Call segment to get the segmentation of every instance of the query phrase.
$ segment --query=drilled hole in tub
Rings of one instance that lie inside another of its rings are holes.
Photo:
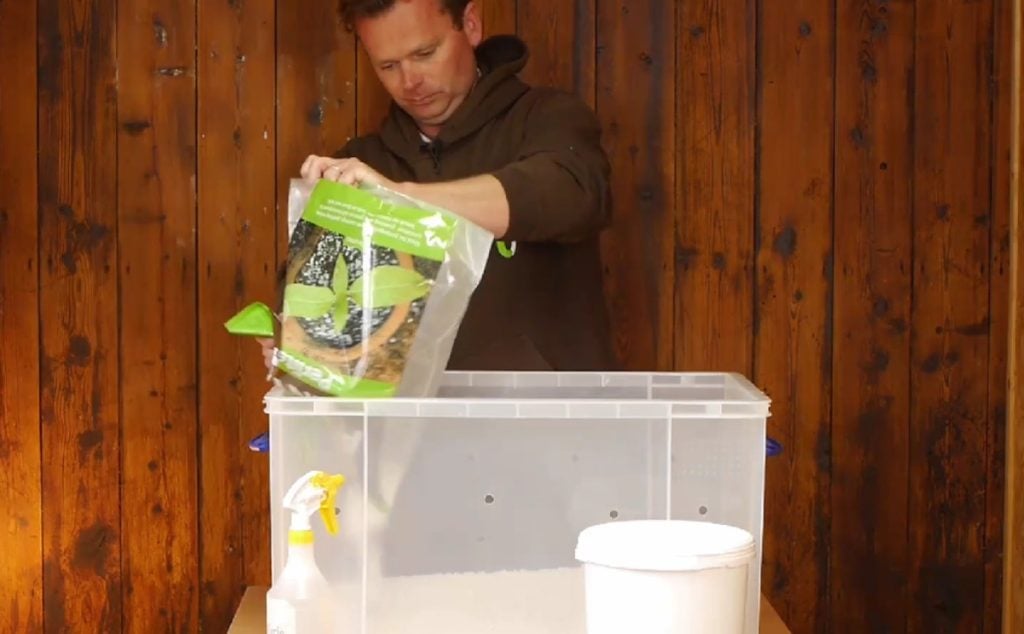
[[[490,504],[494,503],[494,496],[492,495],[487,495],[485,498],[485,503]]]
[[[699,514],[703,516],[707,514],[708,510],[706,506],[700,506],[698,510]]]
[[[609,515],[613,519],[615,519],[619,517],[619,512],[616,510],[612,510]]]

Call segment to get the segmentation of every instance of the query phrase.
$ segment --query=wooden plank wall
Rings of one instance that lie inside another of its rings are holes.
[[[0,491],[7,492],[0,506],[0,525],[12,539],[9,553],[0,560],[0,629],[25,632],[38,631],[43,618],[41,449],[39,323],[39,222],[35,212],[39,185],[36,161],[31,160],[38,150],[38,117],[36,77],[36,0],[0,4],[0,46],[11,67],[0,74],[0,116],[19,125],[0,125],[0,333],[11,333],[0,337]]]
[[[615,316],[617,349],[628,369],[731,370],[749,375],[774,398],[770,432],[786,449],[767,466],[764,588],[794,632],[999,631],[1002,611],[1003,482],[1009,323],[1011,124],[1013,5],[1009,0],[670,1],[666,0],[479,0],[488,33],[518,32],[533,50],[525,78],[573,90],[597,110],[614,167],[615,225],[604,244],[607,303]],[[245,585],[268,582],[267,457],[246,451],[245,442],[267,426],[259,400],[266,386],[257,347],[224,333],[222,322],[251,299],[275,300],[275,268],[285,255],[287,183],[307,153],[328,153],[377,125],[387,100],[354,39],[337,20],[335,0],[282,1],[23,0],[0,3],[0,221],[0,485],[7,554],[0,559],[0,631],[223,632]]]
[[[1005,562],[1001,614],[1006,631],[1024,631],[1024,487],[1021,483],[1024,469],[1024,392],[1018,387],[1024,375],[1024,240],[1021,233],[1024,229],[1024,194],[1023,186],[1024,127],[1021,114],[1024,103],[1024,43],[1020,40],[1024,31],[1024,2],[1017,0],[1010,7],[1001,12],[1013,26],[1012,55],[1007,55],[999,65],[1004,72],[1012,72],[1012,98],[1010,103],[999,103],[1007,114],[1000,121],[1010,120],[1008,127],[1001,128],[999,136],[1003,138],[998,155],[1009,153],[1011,169],[1001,172],[1002,178],[1009,183],[1006,193],[1012,242],[1007,264],[1010,281],[1008,338],[1008,377],[1006,447],[1003,463],[1006,467],[1004,486],[1005,504],[1003,561]],[[1001,31],[1004,37],[1009,29]],[[989,609],[996,610],[994,603]]]

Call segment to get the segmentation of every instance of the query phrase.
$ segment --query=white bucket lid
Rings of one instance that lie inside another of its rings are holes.
[[[654,571],[691,571],[745,565],[754,556],[754,539],[750,533],[737,527],[707,522],[675,520],[638,520],[613,522],[592,526],[582,531],[578,539],[575,555],[579,562],[626,569]]]

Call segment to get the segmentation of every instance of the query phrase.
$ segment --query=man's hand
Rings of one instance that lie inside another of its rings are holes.
[[[321,179],[331,180],[354,186],[362,184],[377,185],[438,206],[448,210],[479,225],[500,239],[508,229],[510,220],[509,203],[502,185],[493,175],[485,174],[452,181],[424,184],[413,182],[397,183],[386,178],[360,160],[353,158],[338,159],[314,155],[309,155],[300,169],[301,176],[307,183],[314,184]]]
[[[275,343],[273,338],[257,338],[257,341],[260,345],[265,364],[268,371],[268,378],[274,374],[273,358]]]
[[[395,183],[385,178],[376,171],[358,159],[354,158],[345,158],[337,159],[330,157],[311,155],[304,161],[299,173],[306,182],[314,184],[321,179],[334,181],[357,187],[361,184],[377,185],[391,189],[395,189]]]

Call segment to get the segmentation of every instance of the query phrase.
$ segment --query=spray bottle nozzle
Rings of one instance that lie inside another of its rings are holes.
[[[312,484],[322,489],[325,493],[320,505],[320,511],[322,519],[329,534],[335,535],[338,531],[338,521],[334,511],[334,506],[337,493],[345,480],[343,476],[338,474],[330,475],[321,472],[311,479]]]
[[[332,535],[338,533],[338,520],[334,513],[334,507],[337,491],[345,482],[344,476],[337,474],[327,474],[321,471],[310,471],[295,482],[286,494],[284,500],[284,507],[292,511],[290,531],[293,535],[300,533],[311,535],[310,516],[319,509],[328,533]]]

